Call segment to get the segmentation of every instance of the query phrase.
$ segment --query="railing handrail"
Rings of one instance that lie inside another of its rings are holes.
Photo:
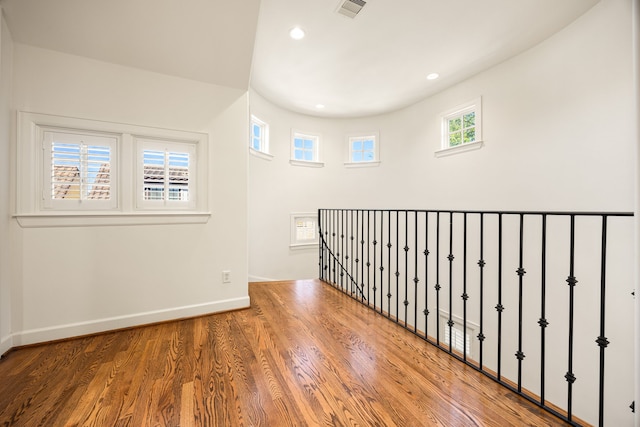
[[[321,208],[317,211],[347,211],[370,212],[411,212],[409,213],[419,212],[439,213],[482,214],[527,215],[567,216],[593,216],[630,217],[634,216],[634,212],[630,211],[539,211],[525,210],[521,211],[515,210],[471,210],[449,209],[405,209],[365,208]]]

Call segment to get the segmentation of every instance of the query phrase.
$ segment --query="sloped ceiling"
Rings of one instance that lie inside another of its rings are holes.
[[[179,77],[246,90],[250,87],[272,102],[290,110],[319,116],[348,117],[366,116],[391,111],[409,105],[522,52],[549,37],[572,22],[596,4],[597,0],[369,0],[354,20],[338,13],[339,0],[0,0],[6,19],[15,41],[22,43]],[[295,26],[300,26],[307,32],[304,40],[294,41],[287,34]],[[426,75],[434,72],[441,75],[437,80],[427,80]]]
[[[17,42],[174,76],[241,89],[248,89],[252,56],[260,1],[256,0],[225,1],[221,0],[4,0],[0,2],[13,38]]]

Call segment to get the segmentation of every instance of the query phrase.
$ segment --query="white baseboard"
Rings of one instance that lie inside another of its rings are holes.
[[[14,336],[10,335],[9,336],[3,337],[0,338],[0,356],[2,356],[14,346],[13,343],[13,337]]]
[[[248,281],[251,282],[261,282],[278,281],[278,279],[275,279],[262,277],[251,275],[248,276]]]
[[[114,330],[159,322],[203,315],[250,307],[250,297],[245,297],[167,309],[135,314],[75,323],[22,331],[13,335],[13,342],[9,346],[20,346],[45,342]]]

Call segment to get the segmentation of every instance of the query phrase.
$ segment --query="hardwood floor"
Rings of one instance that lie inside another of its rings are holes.
[[[251,309],[213,315],[14,350],[0,361],[0,426],[34,426],[316,426],[551,426],[567,425],[436,349],[329,286],[318,281],[250,283]]]

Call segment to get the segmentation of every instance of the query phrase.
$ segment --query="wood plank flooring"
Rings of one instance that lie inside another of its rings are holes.
[[[212,315],[20,349],[9,352],[0,362],[0,426],[14,426],[399,426],[553,426],[566,424],[436,349],[329,286],[318,281],[250,283],[251,309]]]

